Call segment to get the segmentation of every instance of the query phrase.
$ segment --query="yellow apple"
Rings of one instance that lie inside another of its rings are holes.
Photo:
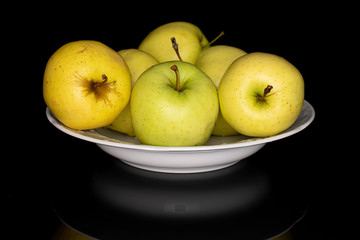
[[[75,129],[81,130],[98,128],[108,125],[115,120],[117,116],[121,113],[129,101],[131,92],[131,77],[130,72],[124,60],[118,53],[102,43],[95,41],[87,41],[83,40],[68,43],[59,48],[51,57],[48,61],[45,71],[43,81],[43,91],[44,99],[47,105],[56,118],[66,126]]]
[[[230,46],[224,45],[216,45],[218,46],[213,46],[203,50],[198,57],[195,65],[208,75],[214,83],[217,88],[218,88],[222,77],[226,71],[233,61],[246,54],[246,52],[238,48]]]
[[[182,60],[191,63],[195,63],[198,56],[204,47],[208,47],[209,43],[204,35],[198,27],[190,23],[186,22],[173,22],[161,26],[157,28],[148,34],[144,40],[140,43],[139,49],[148,53],[155,57],[159,62],[164,62],[169,61],[178,60],[178,57],[172,46],[171,39],[174,37],[179,46],[179,52],[181,56]]]
[[[246,52],[238,48],[230,46],[222,45],[217,45],[203,50],[198,57],[196,64],[197,68],[198,67],[209,76],[214,83],[217,88],[218,88],[222,77],[226,71],[233,61],[242,56],[246,54]],[[222,116],[221,111],[219,111],[219,115],[216,122],[212,133],[213,135],[226,136],[235,135],[239,133],[231,127]]]
[[[126,62],[128,66],[131,73],[132,87],[140,76],[143,72],[152,66],[158,64],[158,61],[154,57],[147,53],[137,49],[125,49],[117,52],[122,56]],[[109,125],[106,127],[123,133],[124,133],[130,136],[136,136],[133,129],[131,116],[130,109],[130,105],[129,103],[119,116]]]
[[[302,75],[295,66],[283,58],[273,54],[257,52],[255,53],[250,53],[235,60],[227,70],[221,80],[218,92],[221,110],[224,118],[235,130],[244,135],[258,137],[264,137],[277,134],[285,130],[294,123],[301,111],[304,101],[304,83]]]
[[[131,73],[132,85],[133,86],[142,73],[149,68],[154,65],[160,63],[153,56],[145,52],[138,49],[124,49],[117,52],[123,57],[123,58],[127,64]]]
[[[212,132],[212,135],[219,136],[229,136],[238,135],[239,133],[233,128],[227,122],[224,118],[220,110],[214,127],[214,128]]]

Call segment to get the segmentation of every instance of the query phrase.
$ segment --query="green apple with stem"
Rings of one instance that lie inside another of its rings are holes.
[[[160,26],[148,34],[145,38],[140,44],[139,49],[148,53],[156,58],[160,62],[171,61],[179,59],[175,52],[174,52],[170,43],[170,39],[174,37],[181,46],[179,50],[183,61],[191,63],[195,63],[198,56],[201,52],[204,47],[209,47],[209,43],[207,39],[202,32],[198,27],[190,23],[186,22],[173,22]]]
[[[152,66],[158,64],[158,61],[154,57],[147,53],[137,49],[125,49],[117,52],[122,56],[130,70],[132,86],[134,86],[136,81],[143,72]],[[123,133],[124,133],[130,136],[135,136],[131,121],[130,106],[130,102],[117,118],[109,125],[106,127]]]
[[[221,111],[225,120],[237,131],[244,135],[258,137],[265,137],[275,135],[287,129],[294,123],[301,111],[304,100],[304,81],[302,75],[295,66],[283,58],[273,54],[258,52],[254,52],[241,57],[234,61],[227,70],[221,80],[218,92]]]
[[[135,135],[141,143],[150,145],[165,146],[189,146],[204,145],[210,136],[218,115],[219,105],[216,87],[210,78],[194,65],[189,63],[177,61],[171,61],[158,64],[150,68],[143,73],[136,82],[132,92],[130,108]]]
[[[238,48],[230,46],[224,45],[217,45],[203,50],[198,57],[197,61],[195,65],[200,68],[203,72],[207,74],[214,83],[217,88],[218,88],[222,77],[226,71],[233,61],[246,54],[246,52]],[[220,110],[219,115],[212,133],[213,135],[224,136],[235,135],[239,133],[231,127],[225,120],[222,115]]]

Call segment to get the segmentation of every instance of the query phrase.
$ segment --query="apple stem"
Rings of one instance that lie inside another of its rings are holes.
[[[270,92],[273,88],[273,86],[269,85],[264,89],[264,92],[262,96],[259,94],[257,97],[257,101],[260,102],[265,102],[265,98],[268,93],[270,93]]]
[[[180,78],[178,69],[176,65],[173,65],[169,68],[175,72],[176,76],[176,91],[180,92]]]
[[[108,79],[106,75],[104,74],[102,74],[102,80],[104,81],[100,82],[93,82],[93,88],[96,89],[102,86],[106,85],[110,85],[115,83],[115,81],[111,83],[106,84],[106,83]]]
[[[220,37],[224,35],[224,31],[222,31],[218,36],[209,43],[209,46],[218,40]]]
[[[106,83],[106,82],[108,79],[106,75],[104,74],[102,74],[102,78],[103,82],[98,82],[93,84],[93,88],[95,89],[98,88],[105,83]]]
[[[180,55],[177,42],[176,41],[175,37],[172,37],[171,40],[173,49],[174,49],[176,53],[178,58],[179,58],[180,61],[183,61]]]
[[[264,89],[264,93],[263,96],[266,97],[266,95],[270,92],[273,87],[274,86],[269,85]]]

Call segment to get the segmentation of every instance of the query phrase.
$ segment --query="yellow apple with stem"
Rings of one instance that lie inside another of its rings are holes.
[[[158,61],[154,57],[147,53],[137,49],[125,49],[117,52],[122,56],[126,62],[128,66],[131,73],[132,87],[135,83],[140,76],[143,72],[152,66],[158,64]],[[130,102],[119,116],[109,125],[106,127],[123,133],[124,133],[130,136],[135,136],[132,124],[130,109]]]
[[[180,46],[179,50],[182,60],[194,64],[198,56],[204,48],[209,47],[209,43],[208,41],[200,29],[196,26],[190,23],[186,22],[172,22],[167,24],[160,26],[148,34],[145,38],[140,44],[139,49],[148,53],[156,58],[160,62],[164,62],[169,61],[178,60],[177,54],[173,51],[170,40],[175,37]]]
[[[195,65],[200,68],[203,72],[207,74],[214,83],[217,88],[218,88],[222,77],[226,71],[233,61],[242,56],[246,54],[246,52],[238,48],[230,46],[224,45],[218,45],[216,46],[212,46],[203,50],[198,57],[197,61]],[[213,135],[224,136],[235,135],[239,133],[235,130],[226,122],[219,110],[219,114],[214,128],[212,133]]]
[[[59,48],[49,59],[45,71],[43,81],[43,94],[45,102],[54,116],[67,127],[80,130],[99,128],[107,125],[114,121],[123,110],[129,101],[131,92],[131,76],[127,65],[123,58],[115,51],[109,47],[97,41],[87,41],[83,40],[68,43]]]
[[[304,101],[304,81],[302,76],[298,69],[284,58],[273,54],[258,52],[254,52],[241,57],[234,61],[227,70],[221,80],[218,92],[221,111],[225,120],[237,131],[244,135],[258,137],[265,137],[277,134],[287,129],[295,122],[301,111]]]

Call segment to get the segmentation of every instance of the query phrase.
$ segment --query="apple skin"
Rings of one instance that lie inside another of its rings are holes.
[[[132,92],[130,106],[132,121],[136,136],[141,143],[150,145],[165,146],[191,146],[202,145],[207,141],[210,136],[218,114],[219,108],[218,98],[216,88],[210,78],[194,65],[184,62],[172,61],[158,64],[145,71],[136,82]],[[176,74],[170,67],[174,65],[178,67],[180,82],[180,91],[175,90],[176,82]]]
[[[147,53],[137,49],[125,49],[117,52],[123,57],[129,68],[131,75],[132,87],[140,75],[146,70],[152,66],[158,64],[158,61],[154,57]],[[128,104],[118,117],[109,125],[106,127],[123,133],[124,133],[130,136],[135,136],[131,121],[130,102]]]
[[[217,45],[203,50],[198,57],[197,61],[195,65],[200,68],[203,72],[207,74],[214,83],[217,88],[218,88],[222,77],[226,71],[233,61],[246,54],[246,52],[238,48],[230,46],[224,45]],[[230,126],[223,117],[220,110],[219,115],[212,133],[212,135],[223,136],[228,136],[240,134]]]
[[[132,85],[133,86],[142,73],[150,67],[159,63],[153,56],[145,52],[138,49],[124,49],[117,52],[123,57],[123,58],[127,64],[131,73]]]
[[[237,131],[244,135],[258,137],[265,137],[277,134],[285,130],[293,124],[300,113],[304,102],[304,82],[301,74],[296,67],[283,58],[276,55],[267,53],[256,52],[245,55],[234,61],[225,73],[221,80],[218,92],[221,111],[225,120]],[[264,90],[269,85],[273,87],[270,92],[266,95],[263,101],[259,100],[264,94]]]
[[[238,48],[230,46],[224,45],[215,45],[217,46],[212,46],[203,50],[198,57],[195,65],[208,75],[214,83],[217,88],[219,87],[221,79],[224,74],[233,61],[248,53]]]
[[[179,60],[172,46],[171,39],[174,36],[179,46],[179,52],[182,60],[191,63],[195,63],[198,56],[201,52],[204,47],[209,47],[209,42],[201,31],[198,27],[190,23],[184,22],[173,22],[160,26],[148,34],[145,38],[140,44],[139,49],[148,53],[156,58],[160,62],[170,61],[175,60]]]
[[[87,41],[83,40],[68,43],[59,48],[50,58],[46,66],[43,81],[43,93],[44,99],[47,105],[56,118],[66,126],[75,129],[81,130],[99,128],[107,125],[114,121],[125,107],[130,99],[131,89],[131,79],[130,72],[124,60],[118,53],[102,43],[95,41]]]
[[[223,137],[228,136],[232,136],[240,134],[233,128],[227,122],[224,118],[220,110],[214,127],[214,128],[212,132],[212,135],[217,136],[221,136]]]

